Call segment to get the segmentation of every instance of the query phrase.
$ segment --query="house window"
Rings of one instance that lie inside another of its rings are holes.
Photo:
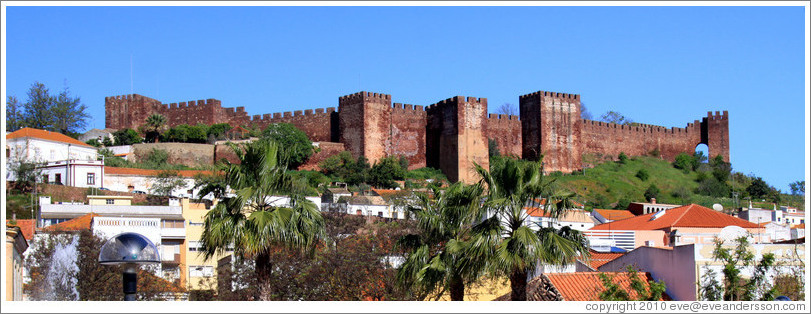
[[[383,217],[383,212],[381,211],[378,212],[378,217]]]
[[[182,220],[162,220],[162,228],[183,228],[184,226],[184,221]]]
[[[55,174],[55,183],[58,184],[62,184],[61,175],[62,174]]]
[[[113,205],[114,203],[114,199],[106,199],[106,204],[109,205]]]
[[[93,173],[88,173],[87,176],[87,184],[90,185],[95,185],[95,174]]]
[[[192,252],[201,251],[201,242],[199,241],[189,241],[188,244],[188,251]]]
[[[398,218],[398,214],[397,212],[393,212],[392,214],[392,218],[396,219]]]
[[[189,276],[192,277],[209,277],[213,276],[213,266],[189,266]]]
[[[49,175],[45,174],[47,175],[43,175],[43,183],[49,183]]]

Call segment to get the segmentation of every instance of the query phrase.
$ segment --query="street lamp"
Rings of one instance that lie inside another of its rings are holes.
[[[137,270],[140,264],[153,264],[161,262],[156,246],[147,238],[141,234],[130,232],[126,232],[115,236],[107,241],[100,250],[99,259],[100,264],[105,265],[114,265],[123,264],[124,268],[123,275],[123,292],[125,301],[134,301],[136,297],[137,287]]]

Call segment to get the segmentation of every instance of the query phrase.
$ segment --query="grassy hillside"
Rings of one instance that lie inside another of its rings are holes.
[[[718,202],[728,208],[734,206],[733,198],[717,198],[695,194],[694,190],[699,186],[696,181],[697,173],[692,171],[687,173],[673,167],[670,162],[653,157],[640,156],[628,159],[624,164],[613,161],[609,161],[588,169],[570,174],[554,173],[550,175],[556,177],[559,189],[568,190],[577,194],[577,200],[585,203],[587,207],[602,208],[613,208],[622,200],[633,202],[645,201],[644,192],[652,184],[661,190],[657,199],[658,203],[679,204],[685,204],[694,203],[709,207]],[[645,181],[636,176],[641,169],[645,169],[649,176]]]

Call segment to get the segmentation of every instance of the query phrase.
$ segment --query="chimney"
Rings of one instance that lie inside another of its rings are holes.
[[[650,204],[656,204],[656,198],[651,198],[650,202],[652,203]]]

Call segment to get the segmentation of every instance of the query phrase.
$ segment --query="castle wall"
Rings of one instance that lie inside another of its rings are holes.
[[[488,114],[485,133],[487,139],[494,139],[497,143],[498,149],[501,155],[508,156],[516,156],[520,158],[522,155],[522,137],[521,122],[518,115]]]
[[[582,134],[583,152],[589,154],[599,154],[610,156],[614,159],[622,152],[630,156],[646,155],[655,150],[659,150],[661,159],[673,161],[678,154],[682,152],[692,153],[701,140],[700,124],[696,122],[688,124],[686,128],[667,128],[659,126],[642,124],[638,126],[631,126],[587,120],[582,120],[583,129]]]
[[[313,109],[299,110],[292,112],[288,112],[258,115],[253,115],[248,124],[256,125],[264,129],[270,124],[277,123],[288,123],[293,125],[304,132],[312,142],[332,141],[332,130],[331,126],[332,120],[332,115],[336,113],[335,107]]]
[[[319,164],[323,161],[331,156],[338,154],[346,150],[342,143],[326,142],[318,142],[318,151],[313,154],[307,161],[304,165],[299,166],[298,170],[320,170]]]
[[[395,103],[392,109],[391,116],[391,148],[390,155],[395,156],[404,156],[409,161],[409,169],[414,169],[421,168],[426,166],[426,150],[425,146],[426,138],[425,133],[426,131],[427,115],[422,106],[415,106],[408,104]]]
[[[711,111],[707,113],[707,117],[702,118],[702,125],[706,125],[706,135],[702,135],[703,139],[707,140],[702,142],[708,145],[708,157],[712,158],[720,154],[726,162],[730,162],[729,132],[728,119],[728,112],[724,110],[721,114],[716,110],[714,116]]]

